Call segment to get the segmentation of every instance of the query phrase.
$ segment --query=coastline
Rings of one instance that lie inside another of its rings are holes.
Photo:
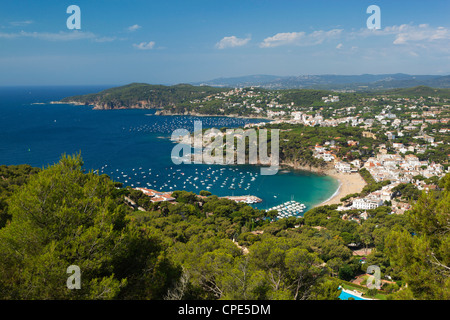
[[[281,166],[285,166],[291,169],[315,173],[321,175],[326,175],[335,179],[340,183],[337,189],[333,194],[333,195],[324,201],[313,206],[314,207],[322,206],[326,205],[339,204],[341,198],[349,194],[357,193],[361,192],[363,188],[366,184],[362,177],[357,173],[342,173],[337,171],[330,165],[324,168],[320,168],[306,165],[303,165],[296,161],[292,162],[285,162],[280,164]],[[203,117],[230,117],[250,119],[258,119],[270,121],[274,120],[263,117],[249,117],[233,115],[215,115],[199,114],[191,112],[187,114],[179,114],[157,110],[154,115],[166,115],[170,116],[183,115]],[[73,101],[67,102],[55,101],[51,101],[50,104],[61,104],[86,105],[86,104]],[[94,104],[94,110],[96,109]]]
[[[157,110],[155,113],[156,116],[185,116],[206,117],[227,117],[231,118],[250,119],[258,119],[270,121],[274,121],[274,119],[272,118],[254,115],[245,116],[241,116],[236,114],[221,115],[213,114],[203,114],[194,112],[176,113],[165,110]]]
[[[251,119],[256,119],[265,120],[269,122],[276,120],[269,117],[265,117],[256,115],[242,116],[235,114],[222,115],[212,114],[204,114],[193,112],[177,113],[168,111],[163,109],[159,107],[151,107],[153,108],[143,107],[138,105],[134,105],[129,107],[124,107],[108,108],[98,104],[93,104],[85,103],[74,101],[65,101],[67,102],[59,101],[50,101],[49,104],[68,104],[78,106],[89,106],[93,108],[93,110],[112,110],[135,109],[140,109],[157,110],[154,114],[156,116],[184,116],[207,117],[226,117],[230,118]]]
[[[322,206],[327,205],[338,204],[342,201],[339,200],[349,194],[360,193],[366,184],[366,183],[359,173],[344,173],[338,172],[334,169],[330,170],[326,170],[325,174],[339,181],[339,186],[335,193],[328,199],[323,202],[316,205],[314,207]]]
[[[333,166],[329,165],[324,168],[316,168],[318,167],[300,165],[297,163],[287,162],[289,163],[283,163],[281,164],[295,170],[300,170],[315,173],[320,175],[324,175],[329,176],[335,179],[340,183],[336,191],[327,199],[313,206],[314,207],[336,204],[340,204],[340,199],[344,197],[349,194],[360,193],[366,184],[366,183],[359,173],[346,173],[338,172]]]

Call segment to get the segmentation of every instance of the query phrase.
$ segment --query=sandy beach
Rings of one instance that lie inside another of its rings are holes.
[[[364,180],[359,173],[342,173],[338,172],[334,169],[326,170],[325,174],[330,176],[338,180],[340,184],[339,188],[335,194],[329,199],[324,202],[317,205],[318,206],[328,205],[335,204],[340,204],[340,199],[349,194],[357,193],[361,192],[363,188],[366,184]]]

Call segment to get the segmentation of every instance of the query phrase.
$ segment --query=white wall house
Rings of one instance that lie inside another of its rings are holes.
[[[366,209],[364,210],[371,209],[375,209],[380,206],[383,205],[383,201],[381,200],[374,200],[363,198],[361,199],[355,199],[353,202],[352,207],[356,209]]]

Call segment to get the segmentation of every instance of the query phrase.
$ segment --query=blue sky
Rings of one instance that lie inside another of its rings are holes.
[[[189,0],[179,1],[59,0],[25,1],[17,0],[0,3],[0,85],[112,84],[117,85],[135,82],[170,84],[208,80],[215,78],[260,74],[278,75],[391,73],[426,74],[450,74],[450,0],[422,1],[402,1],[330,0],[300,1],[276,0],[205,1]],[[68,30],[66,8],[71,5],[78,5],[81,10],[81,30]],[[369,5],[378,5],[381,10],[381,30],[367,30],[366,22],[370,15],[365,12]]]

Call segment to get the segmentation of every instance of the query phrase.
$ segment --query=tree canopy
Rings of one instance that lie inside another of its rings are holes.
[[[172,279],[169,275],[175,276],[179,270],[172,265],[165,256],[159,241],[145,229],[134,225],[127,217],[128,210],[119,197],[113,182],[106,176],[99,176],[91,172],[85,174],[82,170],[82,161],[80,156],[63,156],[59,163],[46,169],[31,177],[28,183],[15,192],[9,200],[9,211],[12,216],[11,222],[0,230],[0,297],[4,299],[108,299],[121,297],[146,298],[161,298]],[[75,264],[81,268],[82,285],[80,290],[68,290],[66,286],[67,275],[66,268]]]
[[[388,205],[366,211],[367,219],[360,219],[361,210],[338,211],[336,205],[315,207],[302,216],[276,220],[274,213],[205,193],[201,196],[185,191],[173,192],[174,202],[152,203],[141,191],[121,187],[107,176],[84,171],[81,155],[63,156],[58,163],[41,170],[28,167],[0,167],[5,178],[0,194],[3,204],[4,224],[0,231],[0,299],[289,299],[337,299],[340,292],[337,286],[365,273],[369,265],[379,265],[383,278],[388,275],[396,282],[384,284],[382,290],[389,299],[449,299],[449,204],[450,174],[437,183],[442,190],[421,194],[412,209],[404,215],[393,215]],[[77,265],[81,272],[81,289],[67,289],[67,267]],[[354,247],[373,250],[363,257],[355,255]],[[130,206],[125,198],[135,201],[140,208]]]

